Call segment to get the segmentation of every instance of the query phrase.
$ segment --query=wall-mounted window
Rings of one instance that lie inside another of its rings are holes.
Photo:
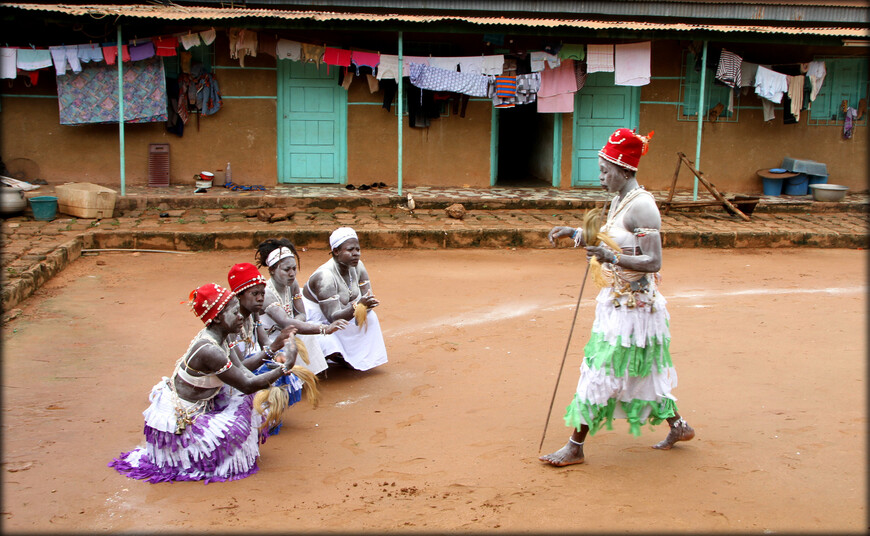
[[[821,88],[815,100],[811,103],[808,124],[813,125],[827,125],[842,124],[846,116],[842,106],[845,101],[846,106],[858,109],[860,100],[864,98],[866,104],[870,90],[870,81],[868,75],[868,57],[844,58],[823,57],[814,59],[825,62],[826,74]],[[866,110],[861,120],[854,123],[860,125],[866,125],[868,115]]]
[[[697,121],[701,77],[700,62],[692,52],[684,51],[680,84],[680,104],[678,108],[678,120],[685,121]],[[716,116],[716,121],[723,122],[737,122],[738,118],[739,91],[733,91],[733,113],[728,110],[731,89],[715,80],[715,70],[707,67],[705,76],[704,121],[712,120],[711,111],[722,109]],[[717,108],[720,104],[722,108]]]

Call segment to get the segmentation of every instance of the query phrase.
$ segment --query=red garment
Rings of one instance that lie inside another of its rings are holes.
[[[178,38],[171,36],[169,37],[158,37],[153,39],[157,56],[161,56],[168,57],[177,55]]]
[[[334,65],[344,67],[349,67],[351,63],[351,51],[328,47],[326,47],[323,56],[323,61],[328,65]]]
[[[117,45],[107,46],[102,47],[103,54],[106,65],[114,65],[116,60],[117,52]],[[126,62],[130,62],[130,56],[127,45],[122,45],[122,61]]]

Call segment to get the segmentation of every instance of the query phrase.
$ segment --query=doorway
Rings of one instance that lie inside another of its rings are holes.
[[[552,186],[553,166],[554,114],[537,113],[537,107],[534,103],[495,110],[497,117],[497,161],[495,186],[536,187],[547,188]]]

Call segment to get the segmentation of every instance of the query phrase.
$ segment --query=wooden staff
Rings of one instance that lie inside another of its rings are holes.
[[[575,307],[575,311],[566,345],[549,407],[541,440],[539,446],[539,454],[541,452],[556,395],[567,356],[576,322],[580,304],[585,287],[587,277],[591,263],[587,262],[577,303]],[[602,212],[601,221],[603,225],[606,221],[607,203],[605,203]],[[595,245],[588,242],[586,243],[590,245]]]

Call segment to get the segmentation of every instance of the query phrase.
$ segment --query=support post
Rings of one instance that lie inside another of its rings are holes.
[[[119,121],[119,140],[120,162],[120,192],[121,196],[125,196],[125,131],[124,125],[125,123],[123,77],[122,30],[120,23],[117,27],[117,53],[118,75],[118,99]]]
[[[704,39],[703,46],[699,98],[697,125],[696,147],[695,164],[696,168],[700,168],[700,159],[702,135],[703,123],[705,104],[704,100],[705,94],[706,75],[707,65],[708,41]],[[693,200],[697,200],[698,188],[698,179],[695,177],[693,189]]]
[[[397,164],[398,168],[397,173],[398,195],[401,196],[403,187],[403,101],[403,31],[398,31],[398,73],[397,75],[398,89],[398,149]]]

